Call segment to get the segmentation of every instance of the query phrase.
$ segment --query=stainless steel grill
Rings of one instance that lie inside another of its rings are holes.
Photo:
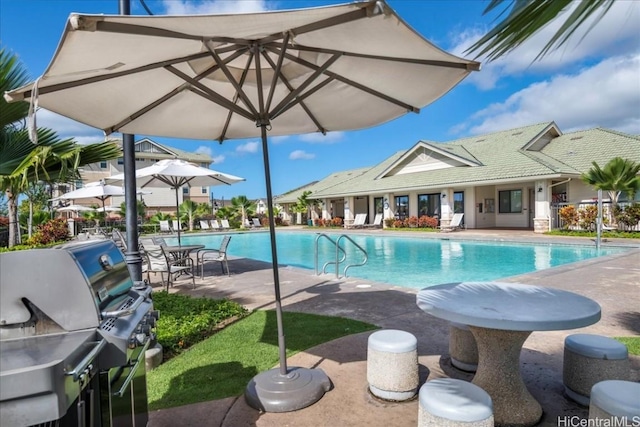
[[[115,426],[146,425],[147,415],[144,352],[154,338],[153,330],[158,314],[152,309],[151,288],[145,284],[132,281],[122,253],[110,239],[66,244],[54,248],[12,252],[0,254],[0,348],[0,426],[28,426],[55,421],[56,425],[111,425]]]

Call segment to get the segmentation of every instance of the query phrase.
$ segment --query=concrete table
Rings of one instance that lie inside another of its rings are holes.
[[[584,327],[596,323],[601,318],[601,309],[598,303],[581,295],[557,289],[518,284],[494,282],[464,282],[438,285],[423,289],[417,294],[417,305],[426,313],[449,321],[468,325],[476,340],[479,354],[478,369],[472,382],[488,392],[494,402],[494,417],[496,425],[532,426],[538,422],[542,415],[542,407],[528,391],[522,379],[519,368],[520,352],[525,341],[533,331],[565,330]]]

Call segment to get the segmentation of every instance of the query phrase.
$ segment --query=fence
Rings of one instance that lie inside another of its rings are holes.
[[[566,206],[574,206],[578,211],[590,205],[597,206],[597,201],[592,202],[587,202],[575,204],[567,203],[552,203],[550,209],[551,229],[560,229],[565,228],[565,223],[561,218],[559,214],[560,209]],[[602,203],[602,214],[605,222],[612,223],[612,212],[611,203],[607,201]],[[623,231],[640,231],[640,222],[634,226],[630,227],[620,223],[618,225],[618,230]],[[618,205],[621,209],[632,204],[631,202],[619,202]],[[582,230],[582,226],[578,225],[571,226],[570,229],[575,230]]]

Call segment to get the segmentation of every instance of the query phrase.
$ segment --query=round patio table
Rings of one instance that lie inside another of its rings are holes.
[[[180,260],[184,260],[187,258],[189,258],[191,253],[200,249],[204,249],[205,245],[199,244],[195,244],[191,245],[182,245],[168,246],[164,246],[164,250],[170,253],[178,263],[177,265],[180,265]],[[196,274],[192,271],[185,272],[183,273],[193,276]]]
[[[417,306],[428,314],[450,321],[468,325],[476,340],[479,358],[477,371],[472,382],[487,391],[493,400],[495,425],[533,426],[538,422],[542,415],[542,407],[528,391],[522,379],[519,368],[519,360],[522,346],[532,331],[564,330],[584,327],[599,322],[601,315],[601,309],[598,303],[586,297],[570,292],[551,288],[519,284],[495,282],[464,282],[438,285],[420,290],[417,296]]]

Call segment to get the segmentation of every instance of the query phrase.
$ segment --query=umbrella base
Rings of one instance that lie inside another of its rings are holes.
[[[266,412],[288,412],[304,408],[317,402],[331,387],[331,382],[327,375],[320,369],[309,369],[297,367],[289,367],[287,375],[281,375],[279,368],[272,369],[256,375],[247,386],[245,392],[245,400],[253,408]]]

